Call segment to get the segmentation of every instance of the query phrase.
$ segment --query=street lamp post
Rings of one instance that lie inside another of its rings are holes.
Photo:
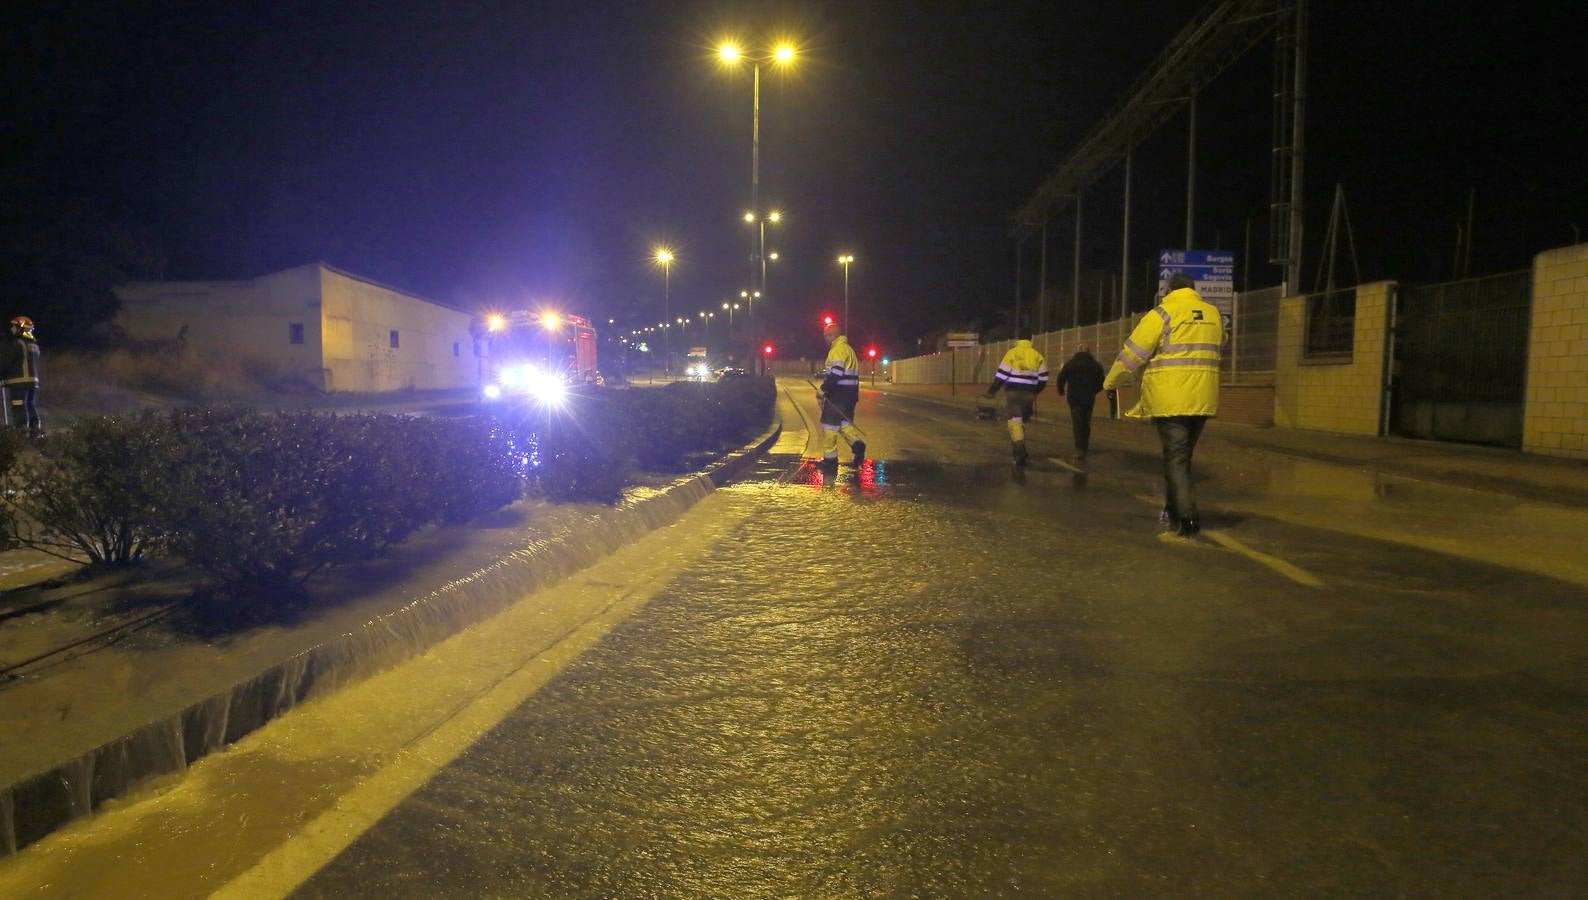
[[[741,305],[724,301],[720,307],[728,313],[729,321],[729,339],[732,339],[734,331],[734,313]]]
[[[758,217],[761,213],[759,198],[759,130],[761,68],[763,64],[789,65],[798,53],[793,44],[786,42],[776,45],[768,55],[753,57],[745,55],[736,43],[728,41],[718,45],[718,59],[725,65],[736,65],[742,61],[751,62],[753,73],[752,138],[752,188],[751,207]],[[763,225],[756,255],[760,270],[760,287],[763,293],[766,287]],[[752,326],[754,321],[752,308],[750,314]]]
[[[844,274],[844,311],[841,326],[844,333],[848,334],[849,306],[849,274],[850,266],[855,260],[854,254],[844,254],[837,257],[837,262],[843,266]]]
[[[758,227],[757,257],[759,265],[759,277],[760,293],[765,293],[767,289],[767,263],[769,258],[765,246],[765,231],[767,223],[777,224],[781,222],[782,216],[781,211],[775,210],[763,214],[758,210],[744,212],[744,219],[746,223],[755,223]],[[770,259],[776,259],[778,254],[772,253]]]
[[[658,248],[655,252],[654,261],[662,266],[664,273],[664,324],[670,313],[670,267],[676,257],[668,248]],[[664,328],[664,376],[670,376],[670,337]]]

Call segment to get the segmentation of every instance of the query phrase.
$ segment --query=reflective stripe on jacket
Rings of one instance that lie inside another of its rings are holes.
[[[827,355],[822,392],[828,396],[859,395],[859,375],[860,365],[858,357],[847,342],[846,336],[840,334],[830,347]]]
[[[40,351],[37,342],[30,337],[13,337],[9,344],[5,345],[3,354],[0,354],[0,377],[5,385],[18,385],[27,384],[36,386],[40,384],[39,371]]]
[[[1045,359],[1029,340],[1019,340],[1002,358],[989,391],[995,393],[1000,387],[1007,387],[1011,390],[1039,392],[1048,385],[1049,375]]]
[[[1216,416],[1219,402],[1219,365],[1224,336],[1222,318],[1217,308],[1205,302],[1191,287],[1171,291],[1158,306],[1142,318],[1124,345],[1107,376],[1104,387],[1111,390],[1137,377],[1141,386],[1141,401],[1127,415],[1138,418],[1186,415]]]

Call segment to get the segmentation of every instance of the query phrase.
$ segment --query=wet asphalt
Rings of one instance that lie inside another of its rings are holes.
[[[1001,425],[973,420],[967,407],[867,392],[856,417],[871,441],[866,463],[829,472],[800,459],[798,443],[785,440],[755,474],[685,516],[732,514],[743,519],[648,602],[299,888],[297,897],[1581,896],[1588,893],[1588,592],[1576,582],[1255,512],[1285,464],[1233,459],[1198,460],[1207,526],[1322,583],[1319,587],[1210,541],[1165,544],[1156,536],[1157,461],[1147,438],[1103,436],[1083,475],[1047,458],[1069,459],[1067,422],[1039,422],[1032,432],[1038,462],[1022,475],[1009,467]],[[1470,516],[1475,500],[1416,487],[1352,497],[1351,516]],[[1340,514],[1340,498],[1315,490],[1319,522]],[[1349,486],[1358,475],[1340,467],[1304,478]]]

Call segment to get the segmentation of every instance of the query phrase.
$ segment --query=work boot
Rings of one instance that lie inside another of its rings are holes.
[[[853,457],[853,464],[858,467],[864,463],[867,444],[862,440],[858,440],[852,445]]]
[[[1178,536],[1185,538],[1193,537],[1200,532],[1200,528],[1198,519],[1194,517],[1188,517],[1180,521],[1177,531]]]
[[[1026,466],[1028,459],[1028,454],[1026,446],[1026,441],[1018,441],[1012,442],[1013,463],[1017,466]]]

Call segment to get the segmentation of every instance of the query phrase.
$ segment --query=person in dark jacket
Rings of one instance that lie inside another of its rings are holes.
[[[19,316],[10,321],[11,339],[0,345],[0,383],[3,383],[7,414],[12,427],[25,431],[32,437],[42,436],[42,424],[37,409],[36,403],[40,382],[40,349],[34,335],[34,322],[26,316]]]
[[[1060,394],[1066,398],[1071,410],[1076,460],[1085,460],[1089,449],[1091,420],[1096,396],[1102,389],[1106,372],[1091,354],[1089,344],[1083,343],[1061,369],[1057,379],[1057,387]]]

